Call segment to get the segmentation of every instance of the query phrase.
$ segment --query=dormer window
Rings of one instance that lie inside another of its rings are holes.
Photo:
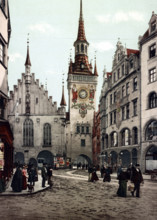
[[[156,29],[156,20],[152,22],[151,25],[151,32],[155,31]]]

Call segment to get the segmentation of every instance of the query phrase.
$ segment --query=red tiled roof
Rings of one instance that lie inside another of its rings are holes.
[[[129,49],[127,47],[127,55],[129,58],[130,54],[137,54],[138,55],[139,54],[139,50]]]
[[[112,72],[107,72],[107,77],[108,79],[111,75],[112,77]]]

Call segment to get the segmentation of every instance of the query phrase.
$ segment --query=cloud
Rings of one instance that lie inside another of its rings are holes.
[[[92,47],[98,51],[101,52],[108,51],[114,49],[114,46],[108,41],[100,41],[102,42],[92,43],[91,42],[91,47]]]
[[[103,42],[91,43],[91,46],[95,49],[100,52],[108,51],[114,49],[114,46],[108,41],[101,41]]]
[[[19,53],[15,53],[13,54],[9,54],[9,61],[11,62],[15,62],[17,58],[18,59],[24,59],[24,57]]]
[[[54,33],[54,29],[50,24],[46,23],[40,23],[38,24],[31,25],[30,24],[29,29],[33,31],[38,31],[42,33]]]
[[[116,12],[114,15],[110,14],[103,15],[99,15],[95,18],[101,23],[118,23],[123,22],[136,21],[140,22],[144,21],[144,15],[141,13],[137,11],[131,11],[127,12],[119,11],[120,12]]]

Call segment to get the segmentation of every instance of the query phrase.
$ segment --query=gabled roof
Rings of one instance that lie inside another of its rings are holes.
[[[133,54],[139,55],[139,50],[129,49],[127,47],[126,51],[127,49],[127,54],[128,58],[131,54]]]

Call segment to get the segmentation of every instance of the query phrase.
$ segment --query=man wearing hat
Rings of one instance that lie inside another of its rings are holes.
[[[133,170],[131,180],[134,184],[134,191],[132,192],[132,196],[134,196],[134,192],[136,191],[136,197],[140,197],[140,185],[143,181],[142,172],[141,174],[140,165],[138,164],[135,165],[137,166],[133,168]]]

